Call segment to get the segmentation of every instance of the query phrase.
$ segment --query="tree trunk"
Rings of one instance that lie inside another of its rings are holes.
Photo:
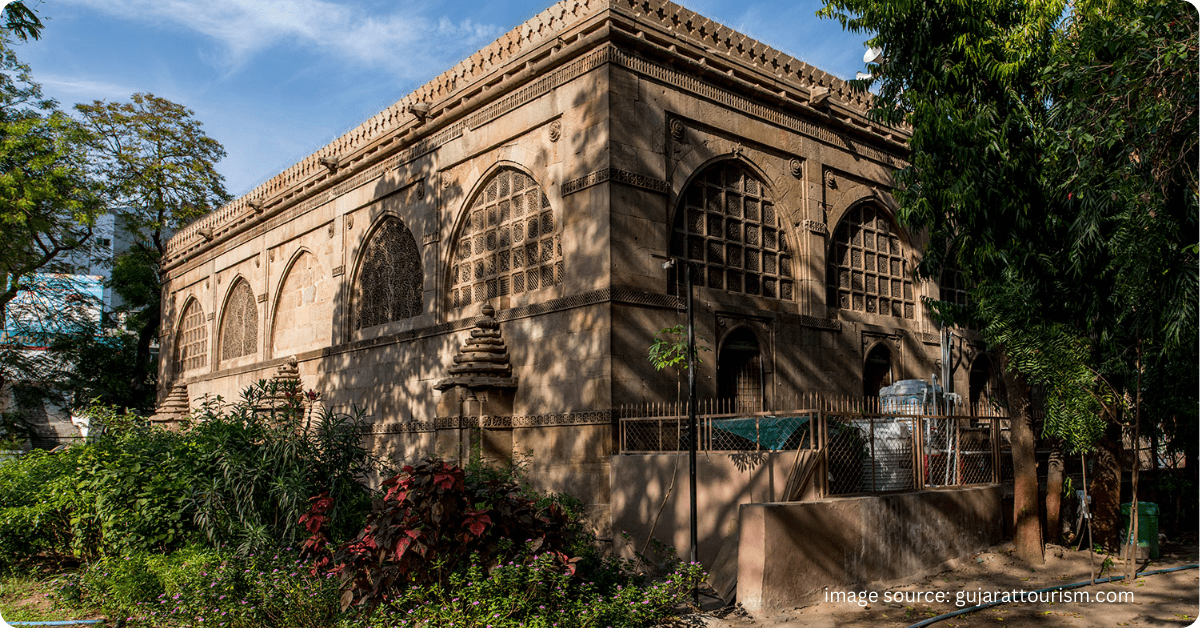
[[[1045,504],[1046,520],[1046,532],[1045,537],[1048,542],[1058,543],[1061,532],[1061,522],[1060,518],[1064,469],[1064,459],[1061,440],[1053,439],[1051,443],[1051,452],[1048,464]]]
[[[1103,436],[1097,446],[1090,491],[1093,499],[1092,509],[1094,542],[1111,551],[1117,550],[1119,542],[1119,507],[1121,484],[1121,474],[1120,459],[1122,447],[1120,425],[1110,421]]]
[[[1039,514],[1038,484],[1035,451],[1035,438],[1032,424],[1030,390],[1025,379],[1008,368],[1007,355],[1001,355],[1002,369],[1008,397],[1010,424],[1011,452],[1014,477],[1014,495],[1013,516],[1014,542],[1018,557],[1030,564],[1039,565],[1044,563],[1044,549]]]
[[[149,312],[149,316],[144,327],[139,332],[137,347],[136,364],[140,367],[135,370],[134,381],[130,382],[132,390],[149,395],[146,390],[153,378],[154,372],[151,357],[151,343],[158,336],[161,323],[161,307],[152,307]],[[151,407],[142,409],[151,412],[155,409]],[[143,395],[138,395],[139,399]]]

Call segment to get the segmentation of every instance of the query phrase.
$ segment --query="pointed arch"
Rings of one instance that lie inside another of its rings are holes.
[[[827,257],[827,302],[831,307],[898,318],[913,319],[917,310],[910,267],[901,232],[889,212],[875,203],[863,203],[846,210],[831,237]]]
[[[726,291],[789,301],[795,298],[792,248],[774,202],[774,195],[758,171],[742,160],[728,159],[707,166],[693,177],[681,194],[673,222],[669,255],[689,259],[697,273],[695,284]],[[668,288],[671,293],[677,293],[675,273],[671,273]]]
[[[254,294],[245,278],[239,276],[231,283],[222,312],[220,327],[220,362],[257,353],[258,319],[257,303]]]
[[[737,412],[760,412],[764,410],[764,392],[765,380],[761,345],[755,333],[748,327],[743,325],[734,329],[723,339],[718,352],[717,364],[718,398],[732,400],[732,411]]]
[[[462,215],[448,265],[447,298],[451,310],[462,310],[470,305],[562,284],[565,278],[559,222],[544,190],[528,172],[506,163],[494,168],[476,188]]]
[[[207,366],[208,348],[208,334],[206,318],[199,300],[189,296],[180,314],[175,339],[172,373],[176,376]]]
[[[279,357],[304,350],[329,346],[332,337],[333,297],[334,289],[331,278],[326,272],[315,255],[302,247],[293,256],[289,263],[277,290],[271,323],[270,344],[272,356]]]
[[[421,313],[423,305],[423,277],[421,256],[414,237],[405,223],[397,217],[389,215],[378,222],[367,239],[360,260],[354,285],[352,330],[356,331],[417,316]]]
[[[880,341],[871,346],[864,358],[863,367],[863,393],[865,397],[876,398],[879,394],[879,390],[895,382],[894,366],[895,362],[893,349],[886,342]]]

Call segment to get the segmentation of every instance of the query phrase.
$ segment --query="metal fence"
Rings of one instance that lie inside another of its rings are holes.
[[[736,408],[726,400],[703,401],[697,405],[697,451],[722,452],[818,450],[822,470],[812,475],[819,494],[830,495],[890,492],[1003,481],[1006,472],[1011,478],[1011,463],[1003,451],[1009,448],[1008,421],[993,408],[947,408],[962,414],[914,415],[881,412],[877,399],[827,396],[811,394],[769,404],[772,408]],[[618,409],[620,451],[626,454],[687,451],[690,446],[686,403],[628,406]]]

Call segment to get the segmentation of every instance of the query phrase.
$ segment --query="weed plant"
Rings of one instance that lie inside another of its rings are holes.
[[[82,578],[83,595],[97,602],[110,617],[124,618],[129,626],[209,626],[236,628],[279,626],[320,628],[335,625],[338,613],[338,581],[330,574],[312,574],[311,565],[290,548],[268,553],[243,556],[230,552],[199,548],[189,548],[170,555],[141,553],[122,558],[107,557],[92,565]]]
[[[418,628],[451,627],[506,628],[642,628],[658,625],[677,613],[690,598],[692,588],[704,579],[700,565],[681,565],[658,581],[645,581],[627,572],[617,574],[618,563],[607,561],[602,570],[607,586],[601,585],[596,573],[571,575],[560,570],[554,554],[545,553],[494,567],[489,571],[477,562],[464,571],[452,576],[447,585],[411,586],[355,625],[371,628]]]

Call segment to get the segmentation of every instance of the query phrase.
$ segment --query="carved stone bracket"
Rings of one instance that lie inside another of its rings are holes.
[[[810,232],[824,235],[828,234],[828,228],[826,223],[821,221],[811,220],[805,219],[802,224],[804,228]]]

